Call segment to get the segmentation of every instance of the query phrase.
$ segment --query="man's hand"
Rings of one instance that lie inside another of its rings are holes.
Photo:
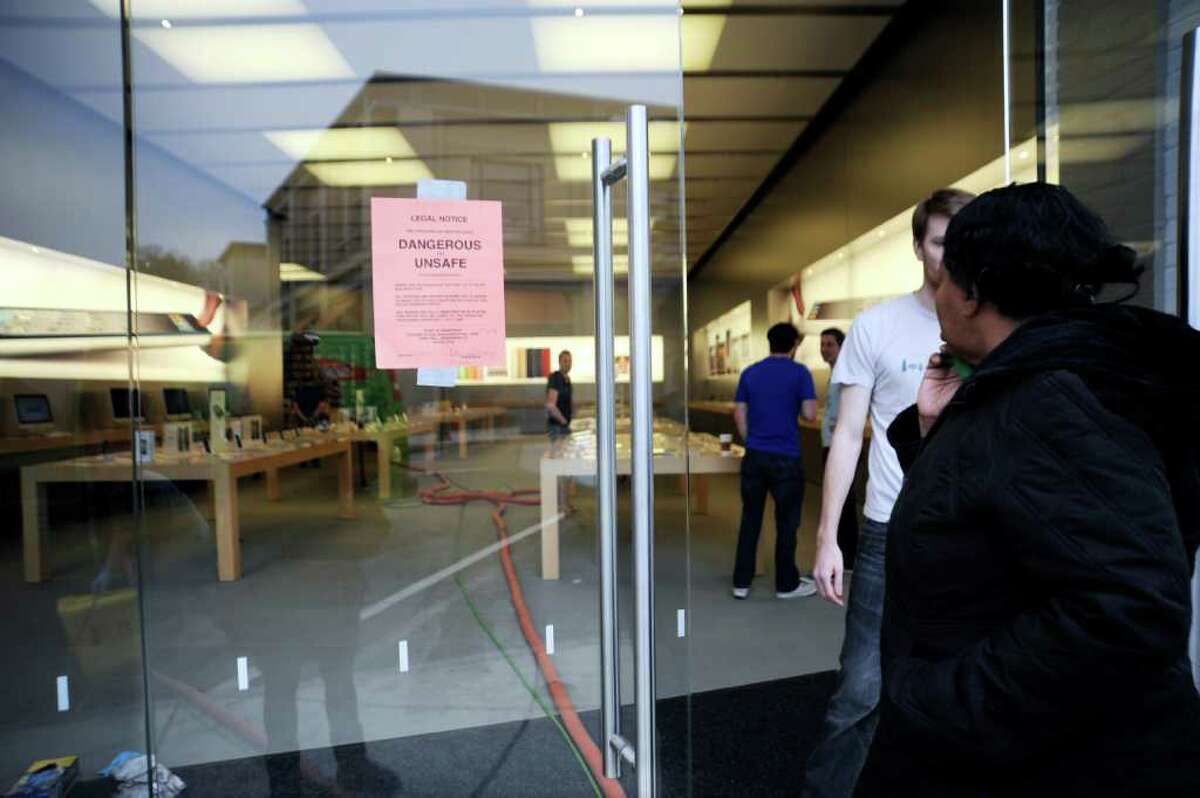
[[[559,393],[557,389],[549,388],[547,391],[547,396],[545,406],[550,417],[559,424],[565,426],[569,424],[564,414],[558,409],[557,404]]]
[[[920,431],[922,437],[926,436],[942,412],[962,385],[962,378],[952,366],[951,357],[945,352],[939,352],[931,356],[918,391],[917,403]]]
[[[736,402],[734,413],[735,426],[742,441],[745,442],[748,440],[748,403],[744,402]]]
[[[824,599],[839,606],[845,607],[843,587],[844,564],[843,555],[836,542],[836,528],[829,537],[818,532],[818,544],[814,563],[813,576],[819,595]]]

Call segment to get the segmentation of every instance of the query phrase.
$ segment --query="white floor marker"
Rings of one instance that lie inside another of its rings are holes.
[[[408,644],[406,640],[401,640],[398,644],[398,662],[399,672],[409,672],[409,667]]]
[[[545,628],[545,635],[546,653],[552,656],[555,652],[555,648],[554,625],[547,625]]]
[[[248,662],[247,657],[237,657],[237,681],[239,691],[247,691],[249,686]]]
[[[684,638],[686,633],[686,611],[683,609],[677,609],[677,638]]]
[[[63,675],[57,677],[56,683],[57,689],[57,708],[59,712],[65,712],[70,709],[69,686],[68,676]]]

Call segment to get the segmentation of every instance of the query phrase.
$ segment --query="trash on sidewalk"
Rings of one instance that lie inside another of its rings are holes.
[[[56,758],[39,760],[32,763],[26,771],[6,794],[6,798],[60,798],[65,795],[77,780],[79,772],[78,756]]]
[[[117,798],[173,798],[186,788],[185,783],[177,776],[173,774],[162,764],[154,762],[154,758],[135,752],[122,752],[100,773],[114,779],[118,784]],[[148,762],[153,764],[155,786],[152,794],[149,788]]]

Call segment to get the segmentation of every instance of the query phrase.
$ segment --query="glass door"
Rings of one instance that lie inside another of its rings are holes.
[[[138,429],[155,439],[139,456],[140,554],[150,737],[153,753],[200,793],[224,794],[647,795],[687,791],[687,713],[673,710],[655,732],[653,705],[660,694],[687,705],[687,549],[680,17],[675,3],[574,4],[550,0],[175,2],[131,1],[124,31],[131,58],[132,179],[137,276],[131,294],[138,341],[132,368],[146,411]],[[640,189],[636,204],[613,192],[609,282],[596,284],[592,140],[606,137]],[[598,490],[597,425],[611,419],[617,468],[602,502]],[[620,718],[632,767],[602,729],[606,683],[609,719]],[[601,628],[601,529],[615,572]],[[630,467],[629,425],[645,466]],[[641,114],[626,148],[629,107]],[[120,19],[117,2],[96,3]],[[598,318],[597,297],[612,298]]]
[[[1016,64],[1022,53],[1036,56],[1023,62],[1036,65],[1036,130],[1042,152],[1041,177],[1063,184],[1104,218],[1119,239],[1143,253],[1147,267],[1134,303],[1183,316],[1194,326],[1200,326],[1200,259],[1200,93],[1197,40],[1200,35],[1200,1],[1176,0],[1150,5],[1130,15],[1117,3],[1090,3],[1077,0],[1041,0],[1022,7],[1034,24],[1014,40]],[[1200,685],[1200,623],[1193,612],[1192,661]],[[1193,605],[1200,601],[1200,579],[1193,579]]]

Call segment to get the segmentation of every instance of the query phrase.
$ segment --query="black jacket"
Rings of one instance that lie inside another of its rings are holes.
[[[888,432],[907,474],[889,525],[882,648],[884,683],[873,763],[889,794],[906,796],[1155,795],[1200,796],[1200,707],[1187,660],[1192,560],[1200,533],[1200,335],[1172,317],[1140,309],[1109,306],[1046,316],[1027,322],[990,354],[952,400],[924,441],[918,434],[915,407],[900,415]]]

